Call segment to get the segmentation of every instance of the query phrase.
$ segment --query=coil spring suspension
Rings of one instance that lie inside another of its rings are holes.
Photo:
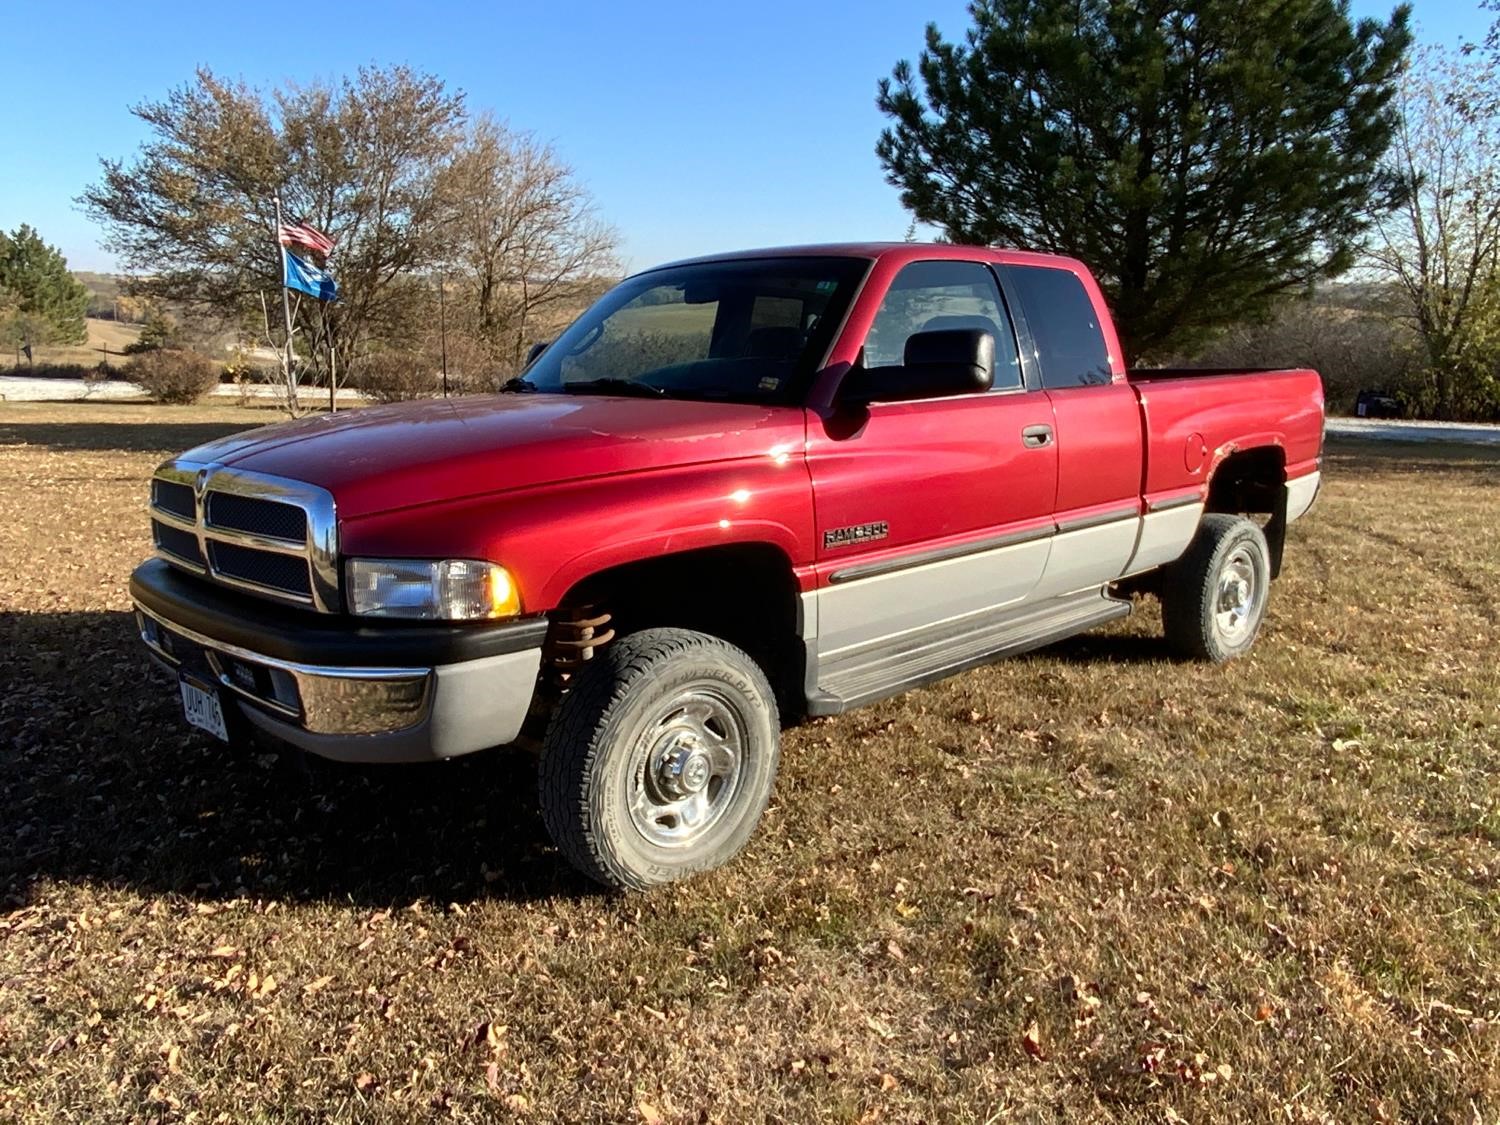
[[[614,638],[616,632],[610,627],[611,615],[597,606],[587,605],[561,608],[553,614],[543,646],[543,660],[549,685],[560,692],[566,689],[571,679],[582,665],[594,657],[596,650]]]

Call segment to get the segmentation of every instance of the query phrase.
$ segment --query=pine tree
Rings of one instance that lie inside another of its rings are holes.
[[[85,317],[88,300],[88,290],[69,272],[66,260],[56,248],[46,244],[33,228],[24,224],[11,234],[0,233],[0,310],[0,337],[7,345],[28,347],[53,344],[81,344],[87,340]]]
[[[918,219],[939,226],[954,241],[1007,244],[1077,256],[1097,272],[1120,322],[1129,358],[1187,347],[1223,324],[1265,313],[1277,296],[1350,268],[1371,218],[1395,201],[1380,161],[1393,136],[1395,83],[1410,42],[1408,6],[1397,7],[1388,22],[1350,20],[1343,0],[974,0],[971,27],[961,45],[945,41],[931,24],[917,67],[903,60],[879,86],[878,105],[893,121],[876,146],[889,180]]]

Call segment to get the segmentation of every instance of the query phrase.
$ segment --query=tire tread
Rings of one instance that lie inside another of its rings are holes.
[[[1206,616],[1203,608],[1212,602],[1217,592],[1219,557],[1241,536],[1257,543],[1263,559],[1269,557],[1263,534],[1253,522],[1243,516],[1221,513],[1209,513],[1202,518],[1197,533],[1185,553],[1165,571],[1159,597],[1162,614],[1164,635],[1170,648],[1178,655],[1190,659],[1218,663],[1229,659],[1245,650],[1225,651]]]
[[[644,890],[654,885],[614,862],[595,831],[590,828],[588,794],[578,779],[591,776],[597,758],[605,752],[606,721],[615,709],[624,704],[643,677],[647,677],[666,660],[695,651],[717,653],[754,671],[772,718],[773,729],[778,729],[775,697],[757,665],[741,649],[715,636],[678,628],[654,628],[627,635],[608,645],[576,676],[546,731],[538,772],[539,799],[546,830],[565,858],[590,878],[616,889]]]

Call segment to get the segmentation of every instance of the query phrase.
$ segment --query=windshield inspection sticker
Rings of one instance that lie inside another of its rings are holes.
[[[778,389],[781,381],[779,378],[767,376],[760,378],[758,386],[761,391],[774,391]]]
[[[879,521],[870,523],[830,529],[824,531],[823,542],[825,549],[848,546],[884,539],[888,537],[888,521]]]

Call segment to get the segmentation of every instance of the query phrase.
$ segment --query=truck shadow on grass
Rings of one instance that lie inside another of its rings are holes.
[[[1107,633],[1090,632],[1077,635],[1054,643],[1038,651],[1038,655],[1085,665],[1120,664],[1170,664],[1183,663],[1184,659],[1172,651],[1163,637],[1157,633],[1146,634],[1113,632]]]
[[[496,896],[519,900],[595,892],[550,849],[535,806],[535,763],[523,753],[501,751],[425,766],[350,767],[290,755],[236,752],[184,726],[172,678],[148,665],[127,612],[0,615],[0,911],[26,905],[38,881],[85,881],[153,894],[167,893],[208,900],[248,896],[400,906],[421,899],[442,903]]]
[[[269,413],[266,417],[252,419],[245,422],[159,422],[137,423],[93,422],[33,422],[20,417],[0,421],[0,445],[30,445],[56,452],[86,452],[161,453],[164,457],[175,451],[188,449],[262,424],[285,420]]]

